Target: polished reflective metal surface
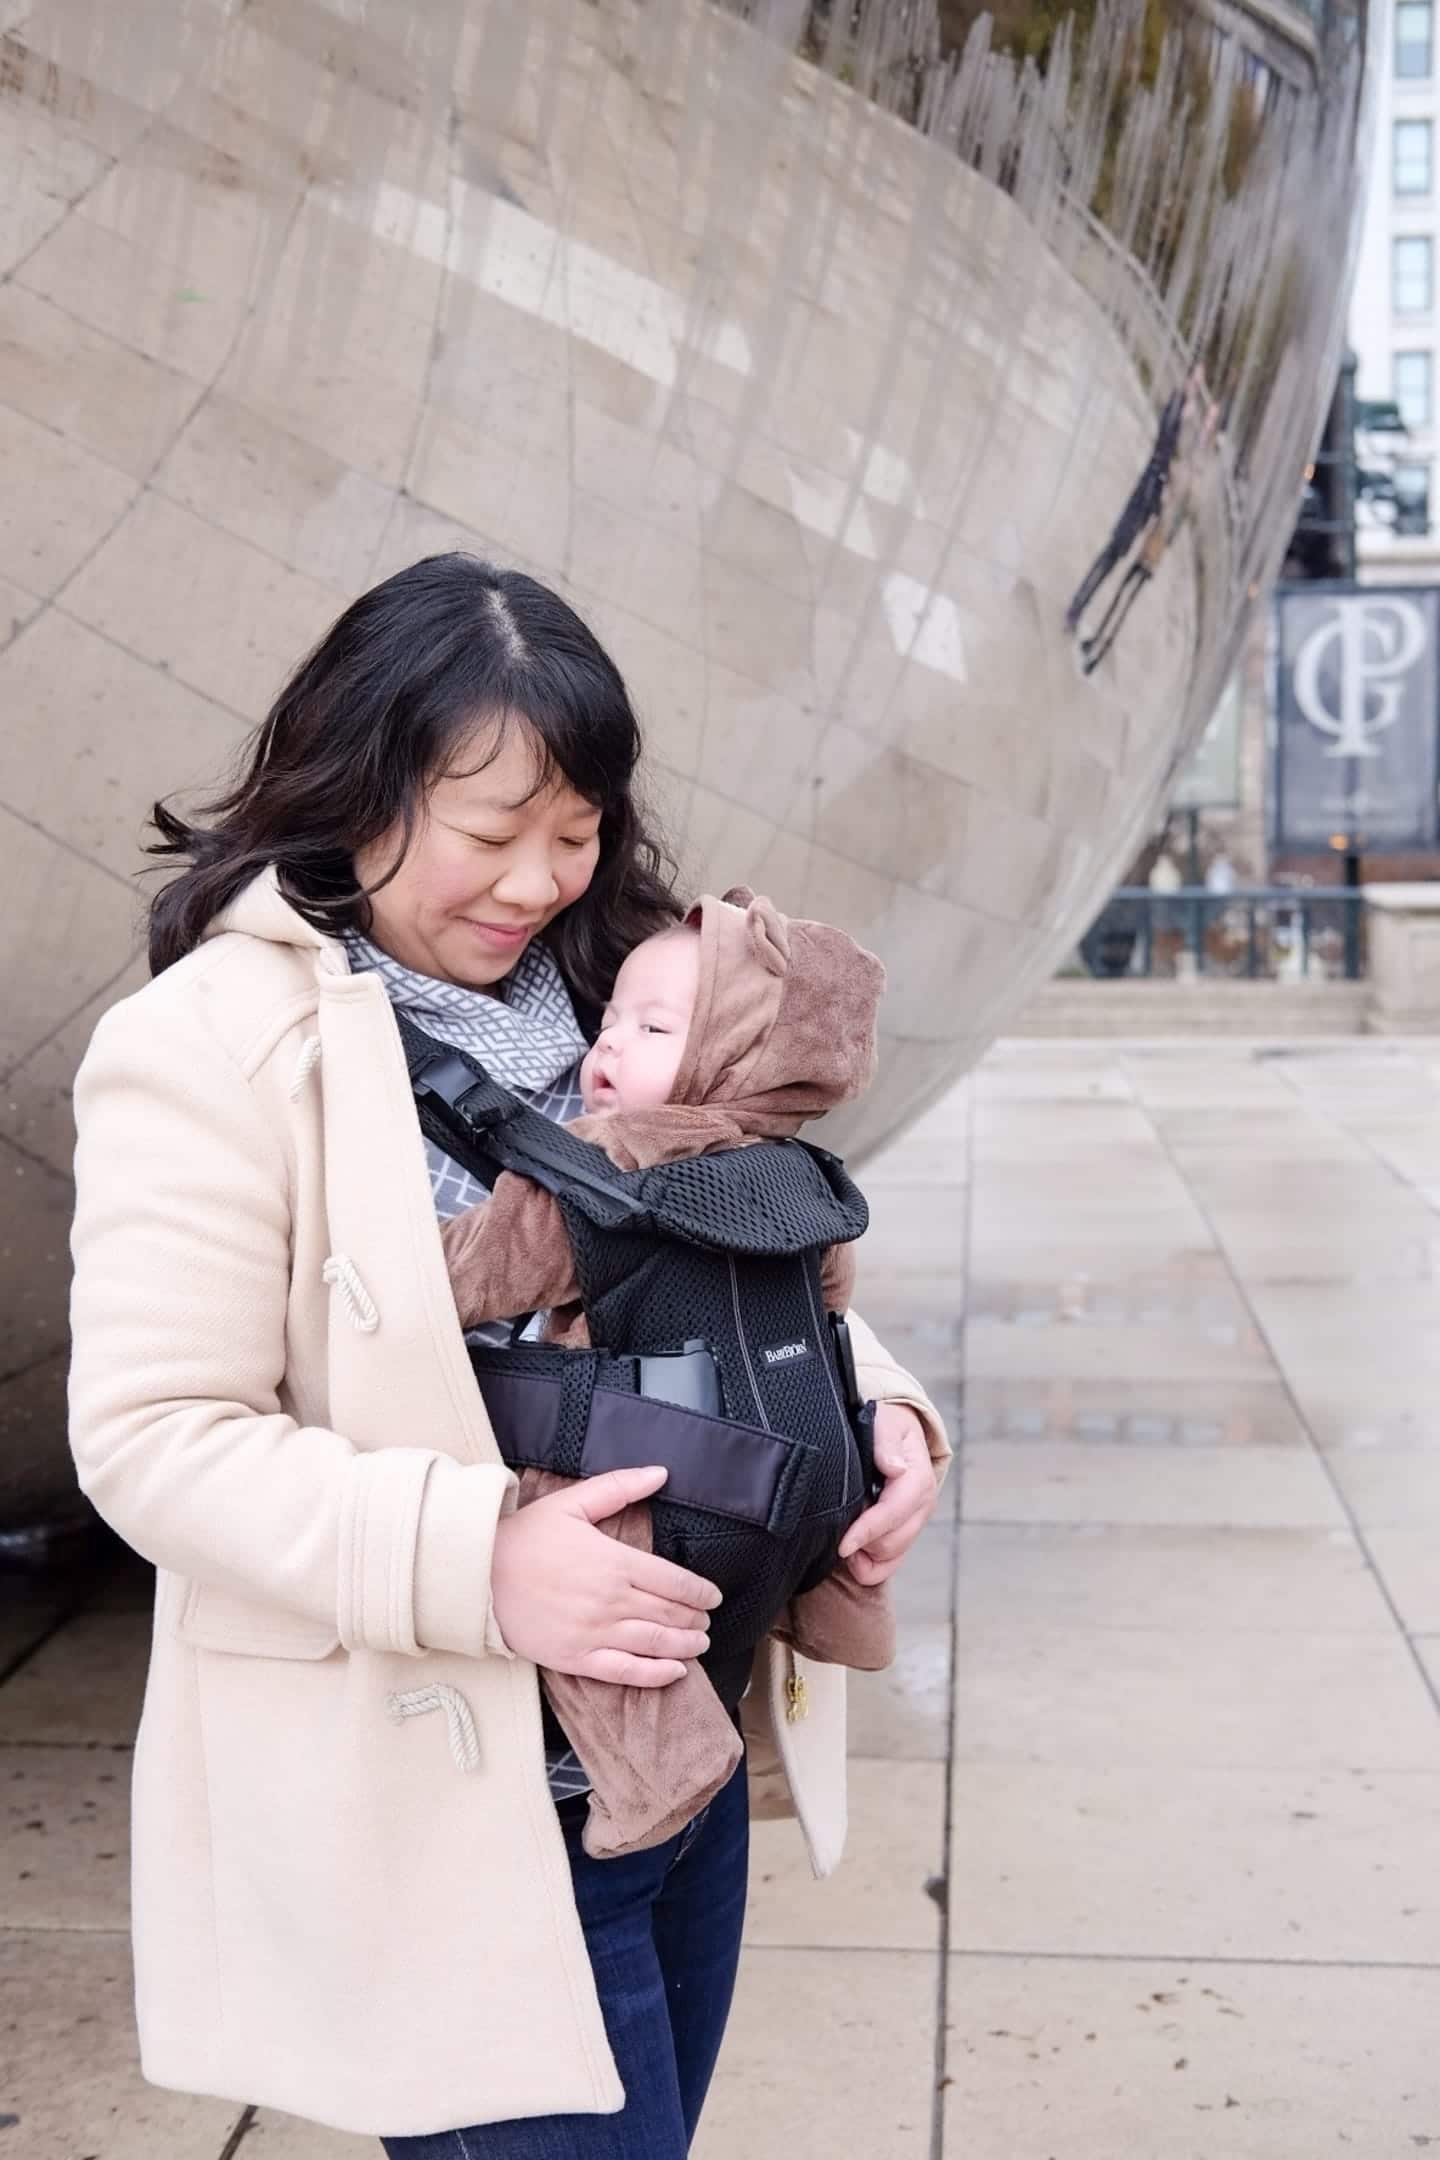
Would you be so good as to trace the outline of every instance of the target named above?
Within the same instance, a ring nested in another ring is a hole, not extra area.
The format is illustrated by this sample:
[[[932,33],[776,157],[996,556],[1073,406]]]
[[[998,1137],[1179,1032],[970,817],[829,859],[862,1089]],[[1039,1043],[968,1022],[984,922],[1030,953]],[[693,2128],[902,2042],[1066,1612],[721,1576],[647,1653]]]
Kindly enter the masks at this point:
[[[1270,0],[1020,0],[992,15],[946,0],[728,6],[611,0],[0,0],[0,890],[11,979],[0,1015],[6,1238],[0,1329],[9,1438],[0,1458],[0,1511],[21,1512],[55,1446],[63,1360],[68,1081],[99,1010],[143,977],[131,877],[149,799],[217,775],[300,652],[355,591],[421,553],[461,544],[519,563],[568,592],[604,636],[638,694],[664,823],[695,884],[745,880],[845,925],[883,953],[892,975],[882,1080],[841,1139],[869,1147],[958,1073],[1055,961],[1124,861],[1184,743],[1215,702],[1249,599],[1276,567],[1332,377],[1354,196],[1364,8]]]

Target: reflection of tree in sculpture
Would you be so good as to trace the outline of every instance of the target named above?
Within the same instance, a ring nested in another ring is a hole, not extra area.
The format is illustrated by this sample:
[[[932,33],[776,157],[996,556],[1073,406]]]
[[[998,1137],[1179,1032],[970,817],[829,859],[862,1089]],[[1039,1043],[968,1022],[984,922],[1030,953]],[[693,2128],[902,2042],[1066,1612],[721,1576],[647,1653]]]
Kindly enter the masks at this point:
[[[1036,215],[1052,216],[1057,182],[1069,226],[1051,226],[1050,242],[1102,308],[1129,349],[1140,384],[1156,401],[1190,358],[1201,360],[1211,383],[1226,384],[1226,429],[1233,442],[1253,435],[1271,401],[1270,369],[1256,366],[1256,331],[1273,314],[1266,297],[1293,284],[1296,255],[1305,249],[1304,217],[1286,195],[1311,148],[1303,138],[1310,86],[1324,69],[1326,44],[1344,42],[1348,0],[1327,6],[1320,55],[1256,17],[1221,21],[1177,0],[888,0],[796,0],[805,21],[800,48],[821,70],[918,127]],[[736,12],[756,18],[760,0],[730,0]],[[1286,308],[1286,336],[1299,326]]]
[[[937,79],[961,69],[978,28],[992,63],[1006,66],[1032,91],[1061,50],[1073,74],[1073,97],[1080,103],[1089,48],[1097,32],[1105,45],[1102,154],[1084,186],[1085,206],[1103,222],[1125,223],[1129,249],[1163,285],[1196,200],[1203,204],[1216,177],[1225,196],[1233,199],[1245,183],[1264,123],[1264,97],[1258,88],[1217,84],[1212,37],[1194,11],[1171,0],[1142,0],[1131,9],[1096,0],[906,0],[882,10],[858,0],[812,0],[802,51],[878,102],[926,129],[938,104]],[[1147,159],[1138,202],[1121,169],[1136,102],[1148,100],[1165,109],[1168,155]],[[1224,143],[1215,174],[1205,169],[1213,162],[1211,115],[1217,94],[1224,100]],[[1013,161],[1000,183],[1013,183]]]

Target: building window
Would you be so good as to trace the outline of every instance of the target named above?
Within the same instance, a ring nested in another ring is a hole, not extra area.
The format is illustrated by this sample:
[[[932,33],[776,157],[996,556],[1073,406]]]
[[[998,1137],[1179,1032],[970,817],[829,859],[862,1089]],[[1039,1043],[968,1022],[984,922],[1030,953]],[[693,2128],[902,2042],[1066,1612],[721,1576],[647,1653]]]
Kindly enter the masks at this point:
[[[1427,351],[1396,352],[1392,362],[1392,391],[1407,429],[1414,431],[1428,429],[1432,418],[1432,355]]]
[[[1395,11],[1395,75],[1402,80],[1422,80],[1430,77],[1432,70],[1432,0],[1397,0]]]
[[[1406,235],[1394,238],[1392,245],[1392,307],[1397,314],[1414,314],[1428,312],[1433,305],[1433,247],[1430,235]]]
[[[1429,533],[1430,519],[1429,511],[1430,467],[1428,463],[1407,462],[1397,464],[1393,471],[1396,510],[1394,530],[1398,536],[1424,537]]]
[[[1393,190],[1397,196],[1429,195],[1432,184],[1432,127],[1429,119],[1401,119],[1394,122],[1392,149]]]

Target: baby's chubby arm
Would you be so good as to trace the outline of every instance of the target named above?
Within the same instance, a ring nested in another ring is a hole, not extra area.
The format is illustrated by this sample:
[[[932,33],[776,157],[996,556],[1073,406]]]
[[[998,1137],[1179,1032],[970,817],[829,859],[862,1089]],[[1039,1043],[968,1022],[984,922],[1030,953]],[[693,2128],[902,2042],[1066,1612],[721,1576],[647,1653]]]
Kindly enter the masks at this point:
[[[490,1199],[444,1223],[441,1235],[457,1310],[463,1327],[579,1301],[572,1250],[554,1197],[526,1178],[505,1171],[498,1178]]]

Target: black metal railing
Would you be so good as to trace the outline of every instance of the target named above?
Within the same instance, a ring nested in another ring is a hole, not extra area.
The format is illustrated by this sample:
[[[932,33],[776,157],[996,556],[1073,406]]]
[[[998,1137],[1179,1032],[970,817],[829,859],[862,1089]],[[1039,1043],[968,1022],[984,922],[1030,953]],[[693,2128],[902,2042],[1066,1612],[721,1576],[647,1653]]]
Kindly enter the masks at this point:
[[[1087,972],[1096,978],[1205,976],[1252,979],[1361,979],[1365,967],[1364,896],[1360,891],[1341,889],[1248,888],[1222,893],[1195,886],[1166,892],[1143,887],[1118,888],[1080,943],[1080,957]]]

